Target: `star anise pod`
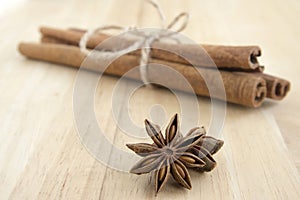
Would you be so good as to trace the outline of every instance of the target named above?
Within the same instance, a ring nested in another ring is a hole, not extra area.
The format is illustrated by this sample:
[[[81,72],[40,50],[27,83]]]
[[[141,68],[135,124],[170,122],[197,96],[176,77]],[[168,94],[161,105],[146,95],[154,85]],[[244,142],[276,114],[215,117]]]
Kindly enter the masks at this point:
[[[187,135],[183,137],[179,130],[179,126],[178,115],[176,114],[171,120],[165,131],[165,136],[164,138],[161,132],[160,127],[146,120],[145,121],[146,131],[153,141],[153,144],[142,143],[134,144],[127,144],[128,149],[129,148],[139,155],[145,157],[133,166],[130,172],[138,175],[147,173],[154,172],[156,193],[160,190],[167,181],[170,174],[179,184],[188,189],[191,189],[191,179],[187,167],[201,170],[202,171],[210,171],[215,167],[216,163],[211,155],[217,152],[223,146],[223,141],[215,139],[205,135],[205,128],[193,128]]]

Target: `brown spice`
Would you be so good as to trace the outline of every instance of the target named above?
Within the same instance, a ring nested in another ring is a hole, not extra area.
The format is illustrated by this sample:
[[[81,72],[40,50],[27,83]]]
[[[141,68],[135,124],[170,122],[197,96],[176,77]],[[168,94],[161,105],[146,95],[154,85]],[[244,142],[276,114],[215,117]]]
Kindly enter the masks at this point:
[[[287,94],[290,89],[290,82],[284,79],[266,74],[264,73],[253,73],[254,76],[258,76],[263,78],[266,82],[267,88],[267,97],[276,100],[280,100],[284,98]],[[73,45],[73,44],[67,41],[48,36],[44,36],[40,39],[43,43],[47,43],[66,44]],[[234,69],[232,68],[233,71],[234,73]],[[234,47],[237,48],[239,47]]]
[[[202,172],[205,171],[210,171],[216,166],[216,162],[213,160],[211,150],[214,149],[220,149],[223,145],[223,141],[213,138],[213,140],[205,141],[206,137],[206,132],[204,128],[197,127],[193,129],[185,136],[180,133],[179,126],[178,116],[176,113],[170,121],[165,133],[165,137],[164,138],[161,132],[160,127],[146,120],[145,119],[145,124],[148,135],[150,136],[154,143],[152,144],[141,143],[133,144],[127,144],[127,147],[132,150],[143,158],[133,166],[130,172],[138,175],[154,172],[156,194],[160,190],[167,181],[170,175],[182,186],[188,189],[191,189],[191,179],[187,168],[192,168]],[[203,146],[205,143],[213,149],[207,149]]]
[[[216,65],[219,69],[239,71],[262,71],[263,67],[258,64],[257,57],[261,55],[261,49],[257,46],[235,46],[213,45],[201,45],[201,47],[206,51],[199,51],[200,45],[180,44],[170,44],[158,42],[153,42],[153,48],[150,53],[152,58],[190,65],[191,64],[198,67],[207,67],[212,68]],[[49,37],[57,39],[64,42],[64,43],[78,46],[80,40],[85,31],[85,30],[74,29],[68,30],[64,30],[46,27],[41,27],[40,30],[43,36],[41,40],[46,41]],[[87,48],[95,49],[103,41],[112,36],[100,33],[92,36],[87,43]],[[122,42],[117,40],[115,42],[105,46],[105,44],[101,47],[107,50],[113,50],[122,44],[122,48],[131,45],[135,41],[122,38]],[[132,53],[135,54],[139,54],[139,50]],[[214,61],[212,63],[208,58],[208,56]],[[166,49],[171,51],[163,51],[160,49]],[[183,58],[188,56],[189,61]],[[173,52],[177,52],[177,54],[171,53]]]
[[[266,95],[266,83],[263,78],[254,76],[249,73],[220,71],[203,68],[196,69],[183,64],[175,63],[151,58],[150,63],[161,64],[176,70],[186,78],[197,95],[205,96],[225,100],[229,102],[251,107],[257,107],[261,105]],[[45,44],[21,43],[18,48],[22,54],[30,58],[61,64],[72,66],[77,68],[81,66],[86,57],[86,55],[81,52],[78,47],[68,45],[56,44]],[[109,75],[122,76],[130,70],[139,65],[139,57],[131,55],[123,55],[117,59],[106,69],[104,73]],[[148,72],[149,80],[162,83],[167,87],[183,91],[190,91],[185,84],[172,76],[162,76],[161,71],[157,71],[154,67],[150,67]],[[87,63],[86,61],[84,68],[94,71],[104,71],[103,66],[89,58]],[[217,84],[219,75],[221,75],[226,93],[226,99],[221,93],[222,89],[221,85]],[[140,75],[137,70],[136,73],[132,73],[128,75],[128,78],[140,80]],[[214,85],[214,92],[210,93],[205,85]],[[203,78],[204,76],[207,81],[206,82]],[[201,76],[198,74],[200,70]]]
[[[262,73],[254,73],[254,76],[262,77],[266,82],[267,86],[267,97],[276,100],[280,100],[284,98],[287,94],[289,91],[291,86],[290,82],[282,78],[276,77],[268,74]]]

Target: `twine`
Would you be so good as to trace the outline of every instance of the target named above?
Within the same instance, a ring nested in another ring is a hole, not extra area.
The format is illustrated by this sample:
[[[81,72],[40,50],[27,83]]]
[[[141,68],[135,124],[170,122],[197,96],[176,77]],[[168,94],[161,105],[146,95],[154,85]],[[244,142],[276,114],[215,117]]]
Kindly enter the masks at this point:
[[[108,59],[125,54],[140,48],[141,50],[141,55],[139,65],[140,72],[140,76],[142,81],[146,86],[150,84],[147,74],[149,61],[151,50],[151,46],[155,41],[159,41],[164,38],[167,38],[175,40],[176,39],[172,37],[185,29],[188,23],[189,18],[189,14],[185,12],[179,14],[166,26],[166,18],[164,13],[159,5],[153,0],[145,0],[155,8],[159,15],[161,20],[161,25],[162,31],[155,33],[147,34],[141,31],[135,26],[129,27],[125,27],[113,25],[99,27],[95,29],[89,30],[83,35],[79,43],[80,51],[87,55],[91,52],[87,48],[87,43],[90,38],[95,34],[101,32],[105,30],[117,30],[122,32],[126,32],[128,31],[135,36],[141,37],[141,38],[128,47],[124,49],[120,50],[107,52],[108,51],[100,51],[101,53],[96,55],[104,59]],[[171,30],[179,22],[182,17],[184,20],[177,30]],[[167,32],[163,30],[168,30]],[[95,54],[92,55],[95,56]]]

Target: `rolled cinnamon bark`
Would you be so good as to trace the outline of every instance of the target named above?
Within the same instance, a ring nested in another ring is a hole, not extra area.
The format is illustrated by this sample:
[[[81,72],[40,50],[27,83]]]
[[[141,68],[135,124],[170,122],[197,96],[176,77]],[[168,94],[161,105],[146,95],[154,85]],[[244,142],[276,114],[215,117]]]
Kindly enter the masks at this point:
[[[150,62],[166,65],[176,70],[183,75],[190,84],[197,95],[210,97],[228,101],[229,102],[251,107],[257,107],[261,105],[266,95],[266,83],[264,79],[260,77],[256,77],[248,73],[220,71],[224,86],[226,95],[226,99],[219,93],[215,93],[211,97],[206,85],[214,84],[216,91],[220,91],[222,88],[217,84],[215,84],[219,75],[218,71],[205,68],[201,68],[201,77],[199,74],[198,70],[193,67],[188,67],[183,64],[170,62],[153,58]],[[54,63],[67,65],[79,68],[86,57],[86,55],[82,53],[78,47],[60,44],[47,44],[21,43],[19,46],[19,51],[25,56],[29,58],[46,61]],[[111,63],[109,67],[105,69],[104,73],[109,75],[122,76],[127,72],[137,66],[139,66],[139,57],[132,55],[123,55]],[[185,85],[172,76],[164,76],[161,72],[148,67],[148,80],[161,82],[173,89],[184,91],[188,91]],[[89,58],[90,62],[85,63],[85,69],[96,71],[103,71],[101,64],[101,62],[94,62]],[[128,78],[140,80],[140,73],[130,73]]]
[[[68,41],[63,40],[48,36],[42,36],[41,38],[41,42],[44,43],[52,43],[59,44],[74,45],[71,43],[66,42]]]
[[[207,53],[219,69],[239,71],[263,71],[263,66],[260,66],[256,58],[261,55],[261,49],[257,46],[234,46],[212,45],[200,45]],[[197,66],[200,67],[215,67],[210,60],[207,60],[207,55],[203,55],[203,52],[199,52],[199,45],[185,44],[170,44],[159,42],[153,42],[151,53],[151,57],[158,59],[179,63]],[[45,27],[41,27],[40,31],[42,35],[58,39],[67,43],[77,46],[81,38],[85,31],[77,29],[68,30],[64,30]],[[91,37],[87,44],[88,47],[92,49],[96,48],[103,41],[112,36],[100,33]],[[104,46],[106,50],[113,50],[122,44],[122,48],[130,45],[135,41],[131,40],[123,39],[115,45]],[[160,50],[162,49],[170,49],[170,52]],[[190,57],[189,61],[183,58],[186,56]],[[139,50],[132,53],[135,54],[139,54]],[[178,52],[178,55],[171,53],[172,52]]]
[[[267,97],[276,100],[280,100],[284,98],[286,96],[290,89],[290,82],[284,79],[267,74],[261,73],[254,73],[255,76],[261,77],[266,81],[267,87]]]

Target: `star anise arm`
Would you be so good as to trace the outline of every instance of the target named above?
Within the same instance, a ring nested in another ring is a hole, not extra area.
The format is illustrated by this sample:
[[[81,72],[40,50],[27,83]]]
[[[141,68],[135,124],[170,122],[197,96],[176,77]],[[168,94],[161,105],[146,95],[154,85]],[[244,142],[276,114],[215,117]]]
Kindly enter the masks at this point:
[[[197,134],[200,132],[205,135],[206,133],[206,131],[204,127],[203,126],[201,127],[196,127],[191,129],[186,135],[187,136],[189,136]]]
[[[197,168],[195,168],[201,171],[205,171],[208,172],[215,168],[216,164],[216,162],[213,158],[211,154],[205,149],[201,147],[200,148],[196,147],[193,147],[193,148],[189,150],[196,156],[198,157],[205,162],[205,165],[203,167]]]
[[[137,154],[144,157],[145,156],[149,155],[150,154],[156,153],[156,152],[158,149],[158,147],[154,144],[140,143],[136,143],[138,144],[126,144],[126,146]]]
[[[172,142],[172,141],[177,139],[179,136],[180,135],[179,130],[179,125],[178,114],[175,114],[171,119],[166,129],[165,134],[166,143],[168,144]]]
[[[185,153],[180,153],[177,155],[179,160],[187,167],[196,168],[204,167],[205,166],[205,162],[200,158],[189,152],[183,152]]]
[[[217,139],[214,138],[210,136],[205,136],[204,135],[203,140],[200,141],[197,145],[202,147],[209,151],[212,155],[216,153],[220,150],[224,143],[224,141]]]
[[[169,177],[170,171],[170,164],[168,160],[165,160],[165,162],[161,162],[163,163],[159,166],[158,170],[155,171],[155,183],[156,195],[160,190],[163,186],[164,186],[167,181]]]
[[[145,123],[146,130],[148,134],[156,145],[159,147],[161,147],[165,146],[165,141],[162,134],[159,126],[154,124],[150,122],[149,122],[146,118]]]
[[[159,165],[162,159],[161,155],[159,154],[155,154],[144,157],[140,160],[131,168],[130,173],[139,174],[137,175],[148,173],[158,168]]]
[[[200,129],[198,129],[194,134],[188,135],[183,138],[177,145],[176,143],[176,149],[177,147],[178,151],[183,152],[191,148],[195,145],[199,143],[205,135],[205,133]]]
[[[196,145],[203,147],[211,153],[209,154],[213,154],[212,155],[218,152],[223,145],[225,143],[221,140],[215,139],[214,137],[208,136],[204,136],[203,139]],[[205,135],[206,133],[206,131],[204,127],[195,127],[188,132],[186,136],[188,136],[193,135],[198,133],[196,132],[200,132],[199,131],[204,133]]]
[[[188,189],[192,189],[191,180],[189,173],[187,169],[181,161],[177,160],[176,160],[171,163],[171,173],[173,177],[179,184]]]

